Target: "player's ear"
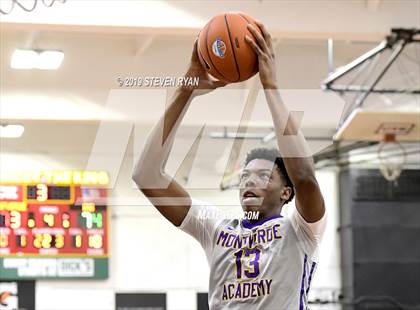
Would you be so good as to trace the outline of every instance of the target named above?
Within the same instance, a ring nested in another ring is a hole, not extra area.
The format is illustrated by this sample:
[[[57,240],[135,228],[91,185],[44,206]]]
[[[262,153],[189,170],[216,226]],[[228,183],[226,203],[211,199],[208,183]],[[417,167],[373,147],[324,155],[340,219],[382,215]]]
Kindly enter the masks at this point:
[[[287,201],[290,197],[292,192],[292,189],[291,188],[287,186],[283,186],[282,190],[281,191],[281,198],[283,201]]]

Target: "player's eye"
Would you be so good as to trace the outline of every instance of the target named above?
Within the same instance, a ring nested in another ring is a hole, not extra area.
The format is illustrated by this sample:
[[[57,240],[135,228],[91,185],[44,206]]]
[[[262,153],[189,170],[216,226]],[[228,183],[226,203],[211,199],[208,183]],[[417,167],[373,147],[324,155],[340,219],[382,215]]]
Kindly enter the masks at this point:
[[[269,173],[263,173],[261,174],[260,175],[260,179],[264,180],[265,181],[270,180],[271,176],[271,174]]]

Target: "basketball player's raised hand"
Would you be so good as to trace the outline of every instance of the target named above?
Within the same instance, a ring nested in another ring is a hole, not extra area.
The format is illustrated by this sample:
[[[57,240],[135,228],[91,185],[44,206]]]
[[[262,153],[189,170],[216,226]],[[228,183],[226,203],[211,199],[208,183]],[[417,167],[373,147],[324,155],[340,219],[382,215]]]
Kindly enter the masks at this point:
[[[214,79],[208,74],[198,58],[198,54],[197,49],[198,40],[196,39],[193,50],[189,66],[185,75],[185,77],[189,77],[193,78],[198,77],[199,81],[198,85],[194,86],[183,86],[183,89],[190,91],[199,90],[194,92],[195,95],[201,95],[209,92],[219,87],[223,87],[228,83]]]
[[[259,27],[261,31],[261,33],[258,32],[256,28],[252,24],[248,24],[249,31],[253,34],[253,38],[246,36],[245,39],[250,45],[254,50],[258,56],[259,72],[261,82],[264,88],[277,88],[276,66],[275,61],[275,56],[271,36],[263,24],[259,21],[255,21]]]

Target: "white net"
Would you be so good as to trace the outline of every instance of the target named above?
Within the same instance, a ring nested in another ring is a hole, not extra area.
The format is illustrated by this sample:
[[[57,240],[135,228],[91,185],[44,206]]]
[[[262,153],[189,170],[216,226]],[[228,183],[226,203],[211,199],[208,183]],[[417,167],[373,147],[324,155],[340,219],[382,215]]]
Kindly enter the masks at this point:
[[[43,4],[46,7],[50,7],[56,2],[60,3],[64,3],[67,1],[65,0],[0,0],[0,13],[6,15],[12,13],[13,10],[17,7],[18,7],[24,11],[28,12],[32,12],[36,8],[39,3]]]
[[[382,174],[386,180],[396,182],[400,175],[405,163],[407,158],[405,149],[402,144],[394,140],[388,141],[383,141],[379,147],[378,150],[379,167]]]

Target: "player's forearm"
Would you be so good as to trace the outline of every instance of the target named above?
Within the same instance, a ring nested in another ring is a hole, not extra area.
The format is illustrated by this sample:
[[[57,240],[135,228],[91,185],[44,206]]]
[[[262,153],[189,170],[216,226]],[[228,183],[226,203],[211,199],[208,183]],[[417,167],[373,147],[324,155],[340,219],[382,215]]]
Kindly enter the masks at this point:
[[[283,158],[288,174],[295,187],[296,187],[305,182],[316,182],[312,156],[309,146],[300,129],[298,121],[289,110],[282,100],[278,89],[266,86],[264,90],[274,124],[279,150]]]
[[[165,174],[164,168],[174,142],[176,132],[187,110],[192,98],[192,92],[187,90],[177,89],[175,93],[172,101],[168,108],[157,124],[152,130],[148,137],[141,155],[134,169],[132,178],[140,188],[165,188],[172,179]]]

